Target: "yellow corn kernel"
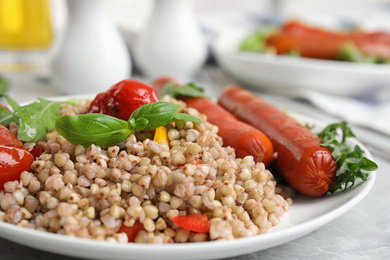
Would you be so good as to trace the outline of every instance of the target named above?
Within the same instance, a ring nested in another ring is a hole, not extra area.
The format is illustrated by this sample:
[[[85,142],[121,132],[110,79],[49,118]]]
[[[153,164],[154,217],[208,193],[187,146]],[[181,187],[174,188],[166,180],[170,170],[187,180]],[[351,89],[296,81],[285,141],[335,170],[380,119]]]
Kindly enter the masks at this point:
[[[169,144],[168,138],[167,131],[166,127],[162,126],[156,128],[154,137],[154,141],[158,143],[165,142],[163,143]]]

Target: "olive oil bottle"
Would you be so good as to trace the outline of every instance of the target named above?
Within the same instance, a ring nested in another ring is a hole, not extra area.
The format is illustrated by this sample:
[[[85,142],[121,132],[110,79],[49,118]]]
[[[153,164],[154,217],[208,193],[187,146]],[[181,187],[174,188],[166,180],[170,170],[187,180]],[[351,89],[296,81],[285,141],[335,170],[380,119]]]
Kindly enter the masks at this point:
[[[53,36],[50,7],[50,0],[0,0],[0,66],[2,69],[19,70],[23,70],[27,67],[34,67],[34,60],[43,52],[47,50],[51,47],[53,40]]]

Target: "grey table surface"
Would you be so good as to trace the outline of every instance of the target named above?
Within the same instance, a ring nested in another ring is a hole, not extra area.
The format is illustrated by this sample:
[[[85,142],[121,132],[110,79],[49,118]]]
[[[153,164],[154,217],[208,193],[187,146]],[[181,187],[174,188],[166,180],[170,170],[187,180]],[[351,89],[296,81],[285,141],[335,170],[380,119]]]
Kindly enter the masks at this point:
[[[390,208],[389,204],[390,196],[390,161],[378,156],[378,154],[374,154],[374,159],[377,163],[379,167],[375,184],[373,188],[364,200],[347,212],[333,221],[311,233],[295,240],[270,249],[246,255],[229,258],[229,260],[260,259],[268,259],[272,260],[283,259],[314,259],[318,260],[327,259],[345,259],[349,260],[372,259],[390,259]],[[32,248],[0,238],[0,260],[28,259],[36,259],[47,260],[51,259],[66,260],[74,260],[78,258],[55,254],[55,253],[42,251]],[[12,90],[12,94],[19,98],[20,102],[27,100],[31,100],[31,93],[41,97],[55,96],[57,91],[38,85],[34,88],[24,92],[16,88]],[[385,143],[390,141],[389,137],[380,137],[370,132],[364,131],[360,134],[374,139],[372,141]]]

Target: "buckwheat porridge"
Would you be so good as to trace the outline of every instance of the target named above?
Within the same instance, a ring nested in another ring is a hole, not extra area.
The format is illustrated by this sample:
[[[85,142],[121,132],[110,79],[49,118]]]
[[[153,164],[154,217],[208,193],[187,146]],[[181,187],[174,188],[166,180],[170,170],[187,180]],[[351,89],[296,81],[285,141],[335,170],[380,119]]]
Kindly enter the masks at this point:
[[[236,158],[234,148],[224,147],[221,138],[217,135],[218,127],[208,123],[206,117],[194,109],[186,107],[184,102],[173,99],[164,98],[166,101],[181,105],[180,112],[201,118],[203,123],[199,124],[187,121],[178,120],[166,126],[168,143],[154,140],[154,131],[133,133],[123,141],[104,149],[93,144],[88,147],[71,144],[55,131],[49,132],[43,141],[23,143],[27,151],[35,147],[41,147],[43,151],[33,162],[29,171],[21,172],[20,181],[8,181],[0,193],[0,220],[28,228],[71,236],[124,243],[128,242],[129,238],[126,232],[121,232],[122,228],[141,224],[140,231],[135,235],[134,243],[168,243],[208,241],[246,237],[265,233],[272,227],[278,224],[282,216],[292,204],[291,189],[279,187],[270,171],[265,168],[263,163],[255,163],[252,157]],[[173,222],[172,217],[196,214],[206,215],[209,221],[209,232],[204,233],[194,232],[184,228]],[[74,105],[61,104],[61,115],[81,114],[86,113],[91,102],[83,100]],[[10,130],[17,134],[18,126],[11,122]]]

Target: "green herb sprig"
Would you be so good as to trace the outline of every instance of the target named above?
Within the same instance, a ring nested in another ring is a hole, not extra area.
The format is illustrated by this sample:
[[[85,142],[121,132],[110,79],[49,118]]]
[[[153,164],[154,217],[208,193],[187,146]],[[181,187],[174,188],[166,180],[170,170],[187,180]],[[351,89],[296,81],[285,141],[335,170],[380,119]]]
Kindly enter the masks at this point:
[[[266,42],[269,37],[278,30],[276,29],[271,27],[271,28],[260,30],[262,31],[256,31],[245,38],[244,38],[239,47],[240,50],[246,52],[252,52],[263,53],[276,54],[276,51],[274,47],[267,46]],[[284,56],[288,56],[299,57],[301,56],[299,51],[295,49],[294,49],[282,55]]]
[[[202,123],[202,119],[187,114],[179,113],[180,105],[167,102],[156,102],[144,105],[134,111],[128,121],[123,120],[102,114],[92,114],[70,115],[58,117],[55,124],[57,132],[72,144],[80,144],[84,146],[89,146],[95,144],[105,148],[116,144],[124,140],[134,131],[153,131],[158,127],[166,125],[177,120],[191,121],[199,124]]]
[[[241,44],[240,46],[240,50],[244,51],[257,52],[261,52],[259,53],[265,52],[265,42],[268,36],[268,34],[256,31],[257,32],[255,32],[247,37]]]
[[[356,180],[361,179],[364,181],[367,180],[370,171],[374,171],[378,168],[377,164],[364,156],[364,151],[357,145],[352,149],[347,143],[347,138],[356,136],[348,126],[346,122],[340,122],[342,123],[329,124],[318,136],[323,142],[322,146],[329,148],[332,152],[332,155],[338,166],[336,173],[337,179],[335,184],[330,191],[332,193],[338,190],[345,190],[354,186]]]
[[[368,55],[364,53],[352,42],[346,42],[341,48],[339,54],[339,59],[343,61],[354,62],[362,63],[379,64],[386,64],[390,63],[390,60],[382,57],[379,57]]]
[[[4,95],[7,92],[9,84],[5,79],[0,76],[0,95]]]
[[[188,97],[206,97],[204,93],[204,89],[196,84],[197,83],[191,83],[193,82],[184,85],[176,86],[174,82],[170,82],[165,85],[164,86],[159,95],[161,98],[166,95],[168,95],[173,98],[177,98],[181,96]]]
[[[19,106],[19,104],[8,96],[5,97],[8,103],[14,111],[12,112],[4,108],[0,108],[0,124],[6,126],[13,122],[17,123],[18,127],[18,138],[23,141],[28,142],[33,142],[43,140],[48,132],[53,130],[55,125],[55,119],[60,113],[60,106],[61,102],[56,102],[38,98],[38,101],[24,106]]]

